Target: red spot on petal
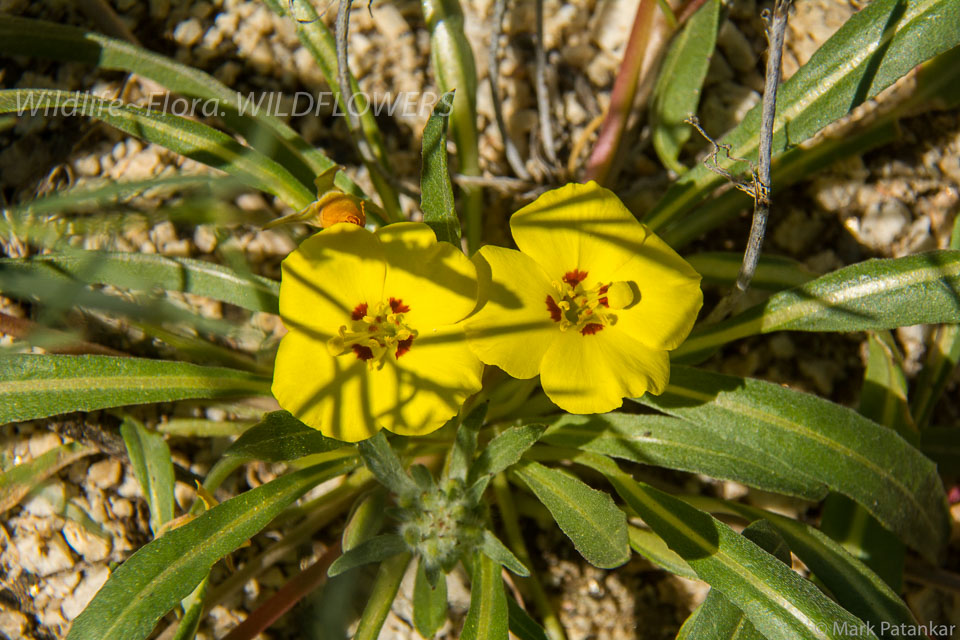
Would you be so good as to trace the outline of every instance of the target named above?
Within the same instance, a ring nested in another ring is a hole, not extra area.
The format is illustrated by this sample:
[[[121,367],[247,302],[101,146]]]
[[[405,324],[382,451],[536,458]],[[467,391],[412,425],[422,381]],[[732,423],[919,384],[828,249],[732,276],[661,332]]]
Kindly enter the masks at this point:
[[[365,361],[369,360],[373,358],[373,354],[372,350],[368,347],[363,346],[359,345],[353,345],[352,348],[358,359]]]
[[[410,311],[410,307],[403,303],[401,299],[391,298],[389,300],[389,304],[391,308],[394,313],[405,313]]]
[[[351,315],[352,319],[356,321],[360,320],[366,315],[368,307],[367,303],[361,303],[355,307]]]
[[[395,357],[398,358],[406,353],[411,350],[410,349],[413,341],[413,337],[407,339],[399,341],[397,344],[397,349],[395,353]]]
[[[552,296],[548,294],[546,298],[546,302],[547,308],[550,314],[551,319],[555,322],[560,322],[562,316],[561,311],[559,307],[556,302]]]
[[[605,296],[598,299],[598,302],[605,307],[609,307],[608,298]]]
[[[603,324],[594,323],[590,323],[581,328],[581,334],[586,336],[587,335],[592,335],[597,333],[604,328]]]
[[[576,269],[566,273],[563,278],[563,281],[571,286],[575,286],[584,280],[585,280],[588,274],[586,271],[581,271]]]

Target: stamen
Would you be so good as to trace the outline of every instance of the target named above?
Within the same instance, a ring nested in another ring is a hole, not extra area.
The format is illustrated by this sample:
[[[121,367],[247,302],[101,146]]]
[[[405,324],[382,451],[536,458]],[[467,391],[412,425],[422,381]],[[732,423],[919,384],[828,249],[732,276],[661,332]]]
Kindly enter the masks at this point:
[[[617,316],[614,311],[634,304],[639,298],[635,283],[619,282],[600,284],[588,289],[582,285],[589,273],[575,269],[566,273],[560,282],[554,282],[557,294],[549,294],[546,298],[546,307],[552,321],[558,324],[562,332],[572,327],[585,336],[595,335],[605,327],[617,323]]]
[[[328,340],[327,347],[331,354],[336,356],[352,353],[360,360],[365,361],[370,369],[381,368],[388,353],[397,358],[409,352],[418,333],[404,322],[404,314],[411,310],[400,298],[389,298],[386,304],[380,303],[371,307],[366,303],[361,303],[356,306],[351,314],[351,327],[344,325],[339,328],[337,335]]]

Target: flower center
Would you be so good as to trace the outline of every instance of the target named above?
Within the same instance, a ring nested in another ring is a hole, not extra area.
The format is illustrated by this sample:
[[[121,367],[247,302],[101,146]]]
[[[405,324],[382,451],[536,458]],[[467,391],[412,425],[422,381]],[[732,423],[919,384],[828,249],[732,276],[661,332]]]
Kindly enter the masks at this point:
[[[387,304],[381,303],[370,309],[366,303],[357,304],[352,313],[350,326],[342,325],[337,335],[330,339],[327,344],[330,354],[337,356],[352,352],[360,360],[366,361],[370,369],[381,369],[385,358],[390,353],[397,359],[409,351],[418,333],[404,322],[404,314],[410,311],[410,307],[397,298],[390,298]]]
[[[611,311],[631,306],[639,296],[634,283],[622,282],[599,284],[588,290],[583,284],[587,277],[588,272],[575,269],[566,273],[561,281],[553,283],[558,293],[546,295],[546,306],[552,320],[558,323],[561,331],[565,331],[573,327],[584,336],[596,334],[605,327],[616,323],[617,315]]]

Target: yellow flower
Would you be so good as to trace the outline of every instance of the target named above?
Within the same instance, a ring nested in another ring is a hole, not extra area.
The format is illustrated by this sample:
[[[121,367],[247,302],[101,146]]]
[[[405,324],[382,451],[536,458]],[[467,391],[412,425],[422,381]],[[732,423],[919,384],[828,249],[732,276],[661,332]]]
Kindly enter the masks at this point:
[[[511,217],[511,230],[519,251],[485,245],[475,258],[480,276],[480,308],[466,323],[469,345],[484,363],[496,365],[515,378],[531,378],[539,374],[544,392],[556,405],[572,413],[600,413],[620,407],[623,397],[637,397],[646,392],[661,393],[669,380],[668,351],[677,348],[690,332],[702,303],[699,274],[647,227],[639,223],[614,194],[591,181],[585,185],[571,184],[546,193]]]
[[[283,261],[279,312],[288,331],[279,345],[272,390],[280,405],[305,423],[336,439],[354,442],[368,438],[382,428],[404,435],[421,435],[437,429],[457,413],[466,398],[479,390],[482,365],[467,347],[459,321],[474,309],[477,292],[476,269],[469,259],[449,243],[438,243],[429,227],[420,223],[402,223],[383,227],[375,233],[350,223],[340,223],[307,239]]]

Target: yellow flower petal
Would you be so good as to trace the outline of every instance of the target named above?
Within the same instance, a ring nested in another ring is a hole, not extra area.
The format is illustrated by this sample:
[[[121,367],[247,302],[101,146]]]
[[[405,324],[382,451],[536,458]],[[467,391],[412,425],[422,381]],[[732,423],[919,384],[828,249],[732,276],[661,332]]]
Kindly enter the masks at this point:
[[[307,425],[319,430],[325,435],[343,441],[354,442],[369,438],[380,429],[374,418],[374,386],[368,375],[368,368],[364,362],[351,356],[334,358],[328,354],[324,344],[293,329],[282,339],[278,352],[272,390],[279,404]]]
[[[518,251],[485,245],[474,257],[480,283],[479,310],[465,321],[469,347],[482,361],[499,367],[515,378],[532,378],[539,373],[542,358],[560,332],[550,315],[546,302],[547,296],[555,292],[546,273],[534,260]]]
[[[658,395],[664,389],[669,378],[669,360],[666,352],[650,349],[614,327],[606,327],[597,333],[585,336],[575,331],[564,331],[546,353],[541,366],[541,383],[545,393],[557,406],[571,413],[603,413],[620,407],[624,397],[637,397],[648,391]]]
[[[282,276],[280,298],[280,314],[287,328],[298,327],[311,330],[328,337],[336,333],[338,327],[346,322],[358,304],[373,304],[381,301],[385,273],[384,252],[377,237],[370,231],[349,223],[340,223],[307,239],[282,262]]]
[[[519,249],[543,267],[551,279],[558,280],[573,270],[587,271],[588,276],[584,284],[591,286],[600,281],[611,281],[610,274],[619,267],[630,260],[643,244],[648,232],[612,192],[591,181],[586,184],[571,184],[545,193],[513,215],[510,221],[512,234]]]
[[[396,360],[388,359],[385,366],[372,377],[376,386],[375,413],[378,423],[390,431],[403,435],[423,435],[438,429],[457,413],[467,398],[481,389],[482,362],[467,348],[461,326],[449,326],[423,329],[408,351]]]
[[[650,233],[635,257],[612,274],[612,280],[635,282],[639,291],[639,300],[628,308],[618,312],[617,329],[626,332],[649,347],[656,349],[672,350],[678,347],[691,331],[703,301],[699,274],[671,248],[655,234]]]
[[[434,232],[425,224],[408,222],[389,225],[379,229],[376,233],[384,249],[387,266],[384,296],[401,299],[410,309],[404,317],[412,326],[425,323],[433,325],[452,324],[462,319],[474,309],[477,293],[476,268],[459,249],[446,242],[437,242]]]

